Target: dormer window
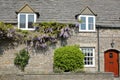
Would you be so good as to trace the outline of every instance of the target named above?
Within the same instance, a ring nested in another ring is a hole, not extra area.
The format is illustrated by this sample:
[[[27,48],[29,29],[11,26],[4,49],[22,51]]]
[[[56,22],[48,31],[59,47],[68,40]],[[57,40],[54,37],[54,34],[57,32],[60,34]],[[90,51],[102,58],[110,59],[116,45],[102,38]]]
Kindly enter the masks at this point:
[[[80,22],[79,27],[79,31],[95,31],[95,16],[89,15],[80,15],[79,18]]]
[[[86,8],[81,11],[81,13],[76,15],[76,19],[80,20],[79,21],[79,31],[82,32],[94,32],[95,30],[95,25],[96,21],[95,17],[96,19],[96,14],[87,6]]]
[[[34,26],[33,25],[34,22],[35,24],[36,20],[36,14],[30,13],[19,13],[18,16],[18,29],[27,30],[35,30]]]
[[[28,4],[26,4],[21,8],[19,8],[21,9],[16,12],[18,15],[18,29],[27,30],[35,30],[35,26],[34,28],[33,23],[35,23],[38,16],[39,18],[39,13],[34,11]]]

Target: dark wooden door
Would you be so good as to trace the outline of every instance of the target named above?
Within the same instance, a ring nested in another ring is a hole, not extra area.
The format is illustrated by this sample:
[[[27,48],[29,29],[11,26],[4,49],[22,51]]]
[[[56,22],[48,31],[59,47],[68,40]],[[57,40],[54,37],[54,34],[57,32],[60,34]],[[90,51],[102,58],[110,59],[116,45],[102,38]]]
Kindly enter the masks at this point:
[[[119,56],[118,51],[114,50],[110,50],[106,51],[104,55],[105,65],[105,72],[113,72],[115,74],[113,75],[117,77],[118,75],[119,77]]]

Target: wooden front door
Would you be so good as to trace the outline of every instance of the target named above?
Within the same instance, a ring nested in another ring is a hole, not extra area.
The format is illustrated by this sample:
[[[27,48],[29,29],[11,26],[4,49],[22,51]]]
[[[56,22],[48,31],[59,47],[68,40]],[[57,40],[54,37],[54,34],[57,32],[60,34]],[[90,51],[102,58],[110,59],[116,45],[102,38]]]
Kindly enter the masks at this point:
[[[114,74],[114,76],[118,77],[119,75],[119,52],[115,50],[109,50],[104,53],[105,67],[105,72],[113,72]]]

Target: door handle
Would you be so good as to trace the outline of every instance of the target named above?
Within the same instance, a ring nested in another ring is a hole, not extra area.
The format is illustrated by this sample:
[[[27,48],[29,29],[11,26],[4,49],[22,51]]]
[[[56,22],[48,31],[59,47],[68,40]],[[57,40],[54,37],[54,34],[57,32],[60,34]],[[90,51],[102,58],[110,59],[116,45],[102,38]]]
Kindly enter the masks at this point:
[[[111,64],[113,64],[113,62],[108,62]]]

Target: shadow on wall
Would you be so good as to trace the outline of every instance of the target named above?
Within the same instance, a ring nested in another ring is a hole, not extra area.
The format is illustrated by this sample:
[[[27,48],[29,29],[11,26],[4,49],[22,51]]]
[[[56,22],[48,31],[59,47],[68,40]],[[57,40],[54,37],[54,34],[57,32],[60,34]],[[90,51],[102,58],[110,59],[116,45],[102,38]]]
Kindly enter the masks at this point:
[[[47,47],[43,49],[44,48],[36,48],[32,46],[28,45],[27,47],[26,45],[26,49],[31,53],[36,54],[45,54],[49,53],[49,50],[52,49],[53,50],[57,48],[56,44],[57,46],[57,43],[53,43],[47,46]],[[6,39],[4,40],[0,40],[0,55],[3,55],[5,53],[3,52],[10,49],[14,49],[20,45],[16,42],[15,44],[15,42],[10,40],[11,39]],[[66,46],[67,44],[67,39],[62,39],[64,38],[60,39],[60,40],[61,45],[59,46]]]
[[[5,50],[12,49],[14,49],[16,47],[15,43],[12,43],[14,42],[8,39],[6,40],[7,39],[3,40],[0,40],[0,55],[3,55]]]
[[[61,42],[61,46],[66,46],[67,44],[67,39],[63,39],[62,37]]]

